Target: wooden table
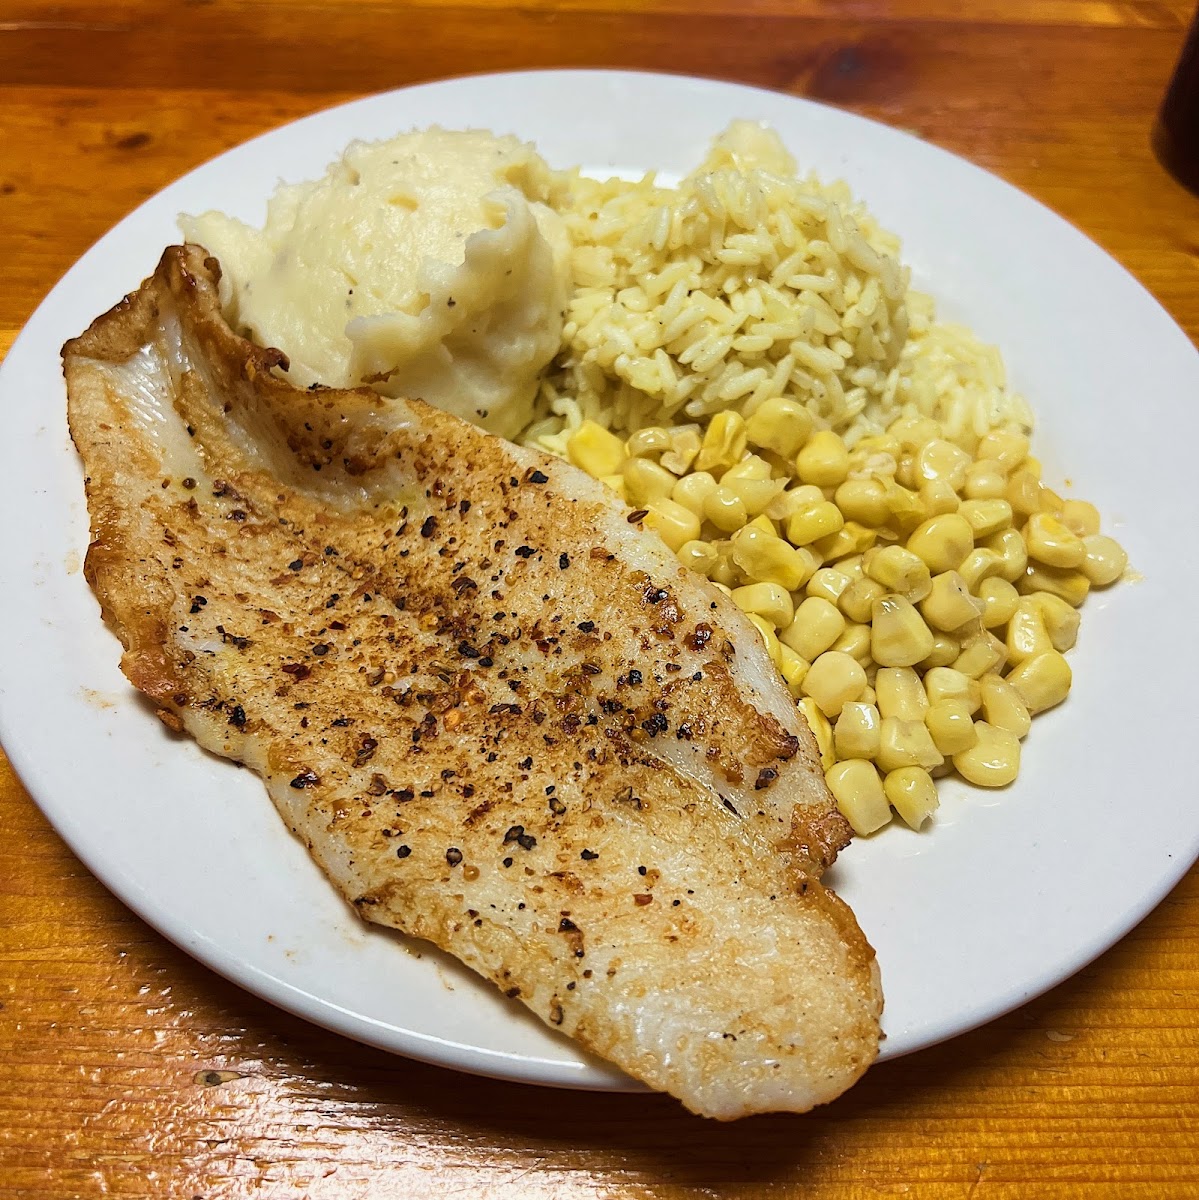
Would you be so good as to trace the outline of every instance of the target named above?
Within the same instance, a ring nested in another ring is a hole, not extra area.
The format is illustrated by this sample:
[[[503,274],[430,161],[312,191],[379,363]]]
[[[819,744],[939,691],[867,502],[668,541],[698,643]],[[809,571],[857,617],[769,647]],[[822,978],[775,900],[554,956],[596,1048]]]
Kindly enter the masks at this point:
[[[65,848],[2,761],[0,768],[0,1197],[383,1197],[473,1194],[484,1197],[870,1196],[901,1193],[923,1198],[1085,1195],[1150,1198],[1199,1195],[1199,874],[1193,872],[1136,931],[1078,976],[1022,1010],[951,1043],[875,1069],[841,1101],[804,1118],[761,1118],[726,1127],[689,1117],[670,1099],[561,1093],[470,1078],[374,1053],[277,1011],[214,976],[157,936],[107,893]],[[178,1],[6,0],[0,11],[0,353],[61,273],[121,215],[190,167],[262,130],[358,94],[464,72],[548,66],[621,66],[684,71],[761,84],[828,101],[914,131],[1004,176],[1073,220],[1139,277],[1194,339],[1199,335],[1199,203],[1161,171],[1148,150],[1148,128],[1191,15],[1182,0],[574,0],[472,0]]]

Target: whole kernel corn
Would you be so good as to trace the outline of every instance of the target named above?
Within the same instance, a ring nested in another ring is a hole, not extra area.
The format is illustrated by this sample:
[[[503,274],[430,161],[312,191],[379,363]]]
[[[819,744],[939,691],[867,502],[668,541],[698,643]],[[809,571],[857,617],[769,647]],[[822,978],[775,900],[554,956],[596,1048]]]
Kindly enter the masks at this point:
[[[615,493],[622,501],[627,503],[627,497],[625,483],[623,474],[616,474],[612,475],[599,477],[601,482]]]
[[[813,661],[803,680],[802,689],[805,694],[814,700],[824,714],[830,718],[838,716],[846,702],[857,700],[867,686],[866,674],[858,662],[848,654],[829,650],[822,654]]]
[[[1001,670],[1007,660],[1007,650],[1005,645],[989,632],[984,631],[967,638],[962,644],[962,650],[953,665],[955,669],[977,680],[988,672]]]
[[[942,631],[933,630],[933,647],[930,652],[918,665],[921,669],[926,671],[934,668],[951,666],[961,652],[960,640]]]
[[[919,767],[901,767],[887,773],[883,781],[884,793],[888,801],[909,827],[918,831],[940,806],[934,781],[927,771]]]
[[[839,759],[873,759],[878,753],[881,737],[881,716],[875,704],[859,701],[845,702],[834,726],[834,749]]]
[[[1030,562],[1024,574],[1016,583],[1017,588],[1023,595],[1030,595],[1036,592],[1048,592],[1061,598],[1074,607],[1081,605],[1089,592],[1090,582],[1087,576],[1080,571],[1056,568],[1043,564]]]
[[[816,597],[809,597],[799,604],[793,620],[779,635],[782,641],[805,659],[812,661],[832,647],[845,630],[846,622],[841,612],[829,601]]]
[[[798,589],[808,580],[814,568],[814,558],[771,533],[766,532],[756,525],[747,525],[735,532],[730,540],[732,559],[750,581],[776,583],[790,592]]]
[[[802,696],[802,683],[810,667],[810,663],[784,643],[780,641],[779,662],[779,669],[793,696],[797,699]]]
[[[923,681],[931,706],[953,700],[961,701],[967,705],[968,711],[972,714],[978,710],[981,702],[980,686],[976,680],[951,667],[937,667],[926,672]]]
[[[978,595],[980,586],[984,581],[1001,576],[1005,561],[997,552],[983,548],[976,548],[969,553],[958,568],[958,573],[971,593]]]
[[[977,737],[969,704],[965,700],[947,699],[930,706],[924,717],[925,723],[937,749],[943,755],[948,757],[966,750],[975,744]]]
[[[931,517],[918,526],[907,539],[907,548],[925,561],[933,575],[956,569],[974,546],[973,530],[967,520],[955,511]]]
[[[919,606],[921,615],[931,628],[950,633],[962,627],[979,616],[983,608],[982,603],[973,596],[960,574],[955,570],[948,570],[933,576],[928,594]]]
[[[820,554],[825,562],[837,562],[846,557],[861,554],[875,543],[878,533],[853,521],[846,521],[840,530],[820,539],[813,544],[814,551]]]
[[[726,409],[714,415],[704,433],[700,449],[695,461],[696,468],[701,471],[716,467],[727,468],[738,462],[744,455],[747,445],[746,423],[739,413]]]
[[[1103,534],[1093,534],[1083,538],[1085,553],[1080,569],[1090,583],[1100,587],[1107,586],[1119,579],[1128,566],[1128,556],[1122,547],[1113,539]]]
[[[1017,530],[1008,528],[989,535],[982,539],[982,547],[996,551],[1005,561],[1000,577],[1016,585],[1023,578],[1028,564],[1027,553],[1023,538]]]
[[[697,426],[687,425],[669,429],[670,449],[661,454],[660,463],[675,474],[681,476],[689,469],[697,456],[702,444],[701,436]]]
[[[835,605],[839,602],[840,597],[853,581],[849,576],[834,568],[822,568],[816,569],[808,580],[805,588],[807,596],[824,599]]]
[[[770,450],[788,459],[793,458],[809,438],[813,428],[813,420],[807,409],[795,401],[780,397],[765,400],[750,417],[746,428],[747,438],[750,444]]]
[[[619,473],[623,466],[627,452],[623,441],[593,420],[584,420],[568,438],[566,444],[567,457],[571,463],[597,478],[601,478]]]
[[[726,487],[718,486],[707,494],[704,500],[704,517],[718,529],[726,533],[730,533],[746,524],[749,516],[743,501]]]
[[[718,487],[716,479],[709,472],[694,472],[678,480],[671,491],[671,499],[687,508],[703,520],[704,517],[704,504],[706,497]]]
[[[1025,520],[1033,514],[1041,511],[1042,495],[1042,486],[1038,478],[1028,467],[1028,459],[1024,465],[1009,477],[1005,497],[1011,506],[1016,520]]]
[[[838,602],[839,608],[850,620],[864,624],[871,622],[874,603],[888,593],[887,589],[876,580],[865,577],[851,582],[841,595]]]
[[[1011,507],[1006,500],[999,498],[967,499],[959,508],[958,512],[970,525],[976,541],[1011,527],[1013,518]]]
[[[1012,584],[1000,577],[984,578],[978,589],[978,597],[983,603],[982,621],[985,628],[993,630],[1006,625],[1016,611],[1021,596]]]
[[[1054,648],[1045,625],[1042,607],[1034,597],[1024,596],[1018,602],[1014,613],[1007,623],[1006,640],[1009,662],[1016,665],[1035,655]]]
[[[820,755],[822,768],[826,771],[834,765],[836,761],[833,738],[833,727],[814,700],[807,695],[798,701],[798,706],[815,738]]]
[[[644,526],[657,531],[665,543],[677,554],[684,545],[698,538],[701,527],[699,518],[691,511],[667,497],[660,497],[648,502]]]
[[[756,612],[746,612],[747,619],[755,626],[762,638],[772,662],[777,668],[781,668],[781,645],[778,641],[771,623]]]
[[[741,500],[750,516],[755,516],[764,513],[784,490],[785,484],[783,480],[761,479],[749,477],[736,477],[730,480],[727,473],[721,479],[720,487],[726,489]]]
[[[830,649],[848,654],[865,667],[872,662],[872,639],[871,626],[864,624],[848,623],[844,631]]]
[[[882,717],[897,717],[907,720],[923,720],[929,707],[927,696],[918,672],[911,667],[879,668],[875,677],[874,686],[876,691],[878,708]]]
[[[1100,534],[1100,514],[1093,504],[1081,500],[1071,499],[1064,502],[1060,519],[1079,538]]]
[[[977,741],[973,747],[952,756],[952,761],[958,772],[968,781],[979,786],[990,787],[1001,787],[1010,784],[1017,776],[1020,763],[1020,743],[1015,734],[979,720],[976,724]]]
[[[872,547],[863,554],[862,564],[865,575],[882,585],[886,591],[901,595],[913,603],[923,600],[931,589],[931,574],[926,563],[910,550],[896,545]]]
[[[792,544],[798,546],[808,546],[829,535],[837,533],[844,527],[845,521],[843,516],[834,504],[823,499],[818,502],[807,505],[793,512],[786,522],[787,537]]]
[[[1072,684],[1072,671],[1064,656],[1054,649],[1027,659],[1012,670],[1006,677],[1006,681],[1017,693],[1031,714],[1035,715],[1062,702],[1066,697]]]
[[[709,575],[719,558],[718,550],[709,542],[696,539],[685,543],[676,553],[682,565],[695,572],[702,575]]]
[[[788,591],[775,583],[755,583],[735,588],[732,594],[733,601],[745,612],[759,615],[777,629],[787,628],[794,619],[794,604]]]
[[[943,482],[954,492],[959,492],[965,486],[970,468],[974,464],[971,456],[953,443],[942,438],[934,438],[920,446],[916,452],[915,463],[918,478],[926,482]]]
[[[969,469],[962,492],[968,501],[997,500],[1002,498],[1006,491],[1007,477],[1000,464],[992,460],[983,459],[975,462]]]
[[[841,438],[831,431],[821,431],[811,436],[796,456],[796,472],[801,481],[823,487],[836,486],[845,481],[848,474],[848,452]]]
[[[993,430],[982,436],[976,451],[976,459],[996,462],[1001,469],[1009,473],[1021,464],[1028,456],[1030,445],[1028,438],[1022,434],[1005,430]]]
[[[880,746],[875,760],[881,770],[888,771],[907,766],[917,766],[927,769],[940,765],[945,757],[938,751],[924,722],[883,717],[880,724]]]
[[[736,479],[766,480],[772,478],[772,470],[768,461],[757,455],[747,454],[737,462],[725,470],[720,477],[720,482],[726,484]]]
[[[1022,532],[1029,558],[1050,566],[1069,569],[1081,566],[1085,557],[1085,547],[1083,541],[1062,522],[1047,512],[1037,512],[1030,516]]]
[[[857,834],[864,837],[891,822],[891,807],[885,795],[882,781],[872,763],[858,759],[851,759],[837,764],[826,771],[826,783],[837,804],[839,810]]]
[[[884,499],[890,513],[890,520],[901,533],[906,534],[917,528],[929,515],[919,494],[892,481],[886,481],[884,485]]]
[[[924,659],[933,648],[933,636],[926,623],[910,602],[900,595],[888,594],[874,602],[872,613],[871,642],[871,656],[881,666],[912,666]]]
[[[633,456],[648,456],[668,451],[672,448],[672,442],[668,430],[662,427],[653,426],[641,429],[634,433],[627,439],[626,448],[629,454]]]
[[[985,721],[994,726],[1006,730],[1021,739],[1028,734],[1031,724],[1031,716],[1021,696],[1009,682],[997,674],[991,673],[980,679],[982,703],[981,708]]]
[[[891,515],[886,500],[886,489],[875,479],[851,479],[847,480],[836,489],[834,501],[846,520],[852,520],[868,527],[876,527],[885,524]]]
[[[1076,609],[1058,596],[1047,592],[1036,592],[1029,597],[1038,607],[1047,633],[1054,649],[1063,653],[1073,647],[1076,643],[1081,621],[1080,615]]]
[[[935,480],[921,483],[919,490],[920,499],[929,518],[957,512],[960,506],[960,499],[957,493],[949,483],[943,480]]]

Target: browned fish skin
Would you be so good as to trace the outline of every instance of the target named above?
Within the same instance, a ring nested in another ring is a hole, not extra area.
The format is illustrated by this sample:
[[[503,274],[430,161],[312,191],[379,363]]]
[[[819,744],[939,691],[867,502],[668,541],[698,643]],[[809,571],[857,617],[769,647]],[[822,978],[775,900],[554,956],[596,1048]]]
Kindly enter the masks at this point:
[[[560,1030],[698,1112],[727,1119],[754,1111],[803,1110],[839,1095],[876,1056],[881,999],[873,955],[848,909],[816,879],[849,836],[824,787],[811,738],[751,626],[724,596],[690,574],[601,486],[567,464],[505,443],[421,403],[384,400],[367,391],[297,391],[271,373],[283,357],[235,338],[218,314],[215,262],[196,247],[168,249],[153,279],[64,348],[71,431],[85,463],[93,536],[85,572],[124,648],[122,668],[170,726],[261,773],[281,814],[362,916],[441,945]]]

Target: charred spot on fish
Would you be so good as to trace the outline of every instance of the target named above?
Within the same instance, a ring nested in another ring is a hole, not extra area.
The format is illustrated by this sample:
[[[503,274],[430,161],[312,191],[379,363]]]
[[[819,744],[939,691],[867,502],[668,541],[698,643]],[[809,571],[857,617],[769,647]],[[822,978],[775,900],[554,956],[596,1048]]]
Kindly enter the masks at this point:
[[[239,650],[244,650],[252,644],[252,640],[248,637],[236,635],[228,632],[223,625],[219,624],[216,627],[216,631],[220,636],[223,643],[230,644]]]
[[[429,515],[423,522],[420,529],[420,534],[422,538],[429,539],[435,535],[437,528],[437,520],[435,516]]]
[[[707,644],[713,634],[712,627],[705,622],[698,622],[694,631],[684,639],[685,646],[692,651],[701,651]]]
[[[243,706],[239,705],[235,705],[232,710],[227,724],[240,728],[244,727],[247,721],[247,717]]]
[[[556,815],[560,816],[565,814],[567,810],[566,805],[561,800],[556,797],[551,797],[548,802],[550,810]]]
[[[537,484],[543,484],[548,482],[548,476],[538,469],[534,469],[526,477],[530,483]]]
[[[317,643],[312,648],[312,653],[318,657],[322,657],[326,655],[332,647],[326,643]]]
[[[296,572],[300,571],[304,567],[304,563],[302,559],[296,559],[291,561],[288,565],[289,570]]]
[[[778,777],[778,773],[775,769],[767,767],[759,771],[754,784],[755,790],[761,790],[766,787]]]
[[[290,786],[295,789],[301,790],[320,785],[320,779],[316,772],[310,769],[303,771],[290,781]]]
[[[528,545],[520,545],[514,552],[517,556],[526,559],[530,558],[536,554],[536,550]]]
[[[739,818],[741,815],[737,809],[728,798],[721,796],[721,800],[722,804],[725,808]]]
[[[567,553],[564,552],[559,555],[559,569],[564,570],[570,567],[570,560]]]
[[[599,853],[586,848],[581,851],[580,858],[585,861],[593,861],[599,858]]]
[[[410,856],[412,852],[411,848],[408,844],[403,844],[398,846],[396,852],[396,857],[400,859],[404,859]]]
[[[311,674],[311,670],[306,664],[296,663],[288,663],[281,666],[281,671],[286,674],[291,676],[294,681],[298,682],[308,678]]]
[[[641,723],[641,726],[651,738],[655,737],[660,733],[664,733],[668,728],[668,720],[661,712],[657,712]]]
[[[462,851],[456,847],[449,847],[445,853],[445,859],[449,866],[454,867],[460,864],[463,859]]]

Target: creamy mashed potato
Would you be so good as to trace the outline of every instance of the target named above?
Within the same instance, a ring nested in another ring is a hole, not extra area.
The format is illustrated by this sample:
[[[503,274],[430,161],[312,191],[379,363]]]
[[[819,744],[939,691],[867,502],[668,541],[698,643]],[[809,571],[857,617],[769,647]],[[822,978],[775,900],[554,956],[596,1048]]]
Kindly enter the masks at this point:
[[[384,394],[420,398],[510,438],[529,422],[540,373],[560,348],[563,318],[570,292],[569,242],[563,223],[550,206],[555,176],[530,145],[483,131],[448,131],[436,127],[375,143],[355,142],[318,181],[280,186],[270,202],[262,230],[217,212],[180,218],[185,237],[206,247],[222,264],[222,301],[231,320],[261,343],[281,348],[290,358],[289,378],[299,385],[372,386]]]

